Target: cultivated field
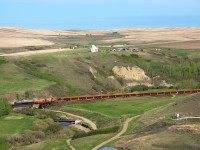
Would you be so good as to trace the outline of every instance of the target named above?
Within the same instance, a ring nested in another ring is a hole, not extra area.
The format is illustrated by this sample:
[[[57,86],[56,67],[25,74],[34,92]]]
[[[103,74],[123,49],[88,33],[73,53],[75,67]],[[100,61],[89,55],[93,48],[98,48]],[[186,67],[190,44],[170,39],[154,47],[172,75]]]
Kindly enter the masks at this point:
[[[0,53],[7,53],[20,51],[35,50],[49,49],[56,48],[68,48],[76,46],[87,46],[93,44],[103,45],[120,44],[138,44],[142,45],[147,44],[164,44],[163,47],[168,47],[168,43],[169,44],[172,43],[170,47],[175,48],[195,48],[195,49],[199,48],[198,40],[200,40],[200,28],[167,28],[149,29],[145,28],[127,29],[100,30],[94,30],[92,31],[88,30],[82,31],[50,30],[36,30],[20,28],[0,28]],[[173,43],[174,42],[180,42],[178,43]]]

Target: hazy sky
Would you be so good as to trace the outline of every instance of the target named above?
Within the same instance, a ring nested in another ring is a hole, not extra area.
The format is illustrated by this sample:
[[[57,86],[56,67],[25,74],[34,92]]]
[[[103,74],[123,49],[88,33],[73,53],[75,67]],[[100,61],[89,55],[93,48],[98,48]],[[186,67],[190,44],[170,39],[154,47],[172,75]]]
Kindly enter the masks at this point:
[[[200,0],[0,0],[0,26],[15,26],[31,28],[63,29],[107,29],[111,28],[134,27],[177,27],[181,26],[200,27]]]

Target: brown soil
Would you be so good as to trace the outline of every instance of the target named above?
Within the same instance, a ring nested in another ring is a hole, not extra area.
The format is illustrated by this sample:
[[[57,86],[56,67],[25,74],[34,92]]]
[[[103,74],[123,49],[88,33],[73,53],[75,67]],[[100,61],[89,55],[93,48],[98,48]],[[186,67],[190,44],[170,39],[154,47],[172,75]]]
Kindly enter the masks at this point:
[[[188,49],[200,49],[200,41],[186,41],[184,42],[178,42],[166,44],[159,44],[154,46],[156,46],[166,48],[173,48]]]
[[[18,47],[29,46],[46,45],[50,45],[54,44],[49,38],[64,36],[83,36],[87,34],[98,35],[104,35],[110,33],[117,32],[124,36],[123,38],[115,37],[117,38],[108,39],[100,41],[98,42],[105,43],[123,42],[134,43],[141,43],[146,44],[144,43],[154,42],[158,43],[163,42],[182,42],[189,41],[189,43],[185,46],[199,48],[199,44],[198,43],[194,44],[190,44],[190,41],[196,41],[200,40],[200,28],[137,28],[123,29],[101,30],[84,30],[76,31],[70,30],[72,31],[60,30],[36,30],[20,28],[8,27],[7,28],[3,27],[5,28],[0,28],[0,47],[14,47],[12,46]],[[177,47],[177,44],[172,47]],[[186,45],[182,45],[183,47]]]

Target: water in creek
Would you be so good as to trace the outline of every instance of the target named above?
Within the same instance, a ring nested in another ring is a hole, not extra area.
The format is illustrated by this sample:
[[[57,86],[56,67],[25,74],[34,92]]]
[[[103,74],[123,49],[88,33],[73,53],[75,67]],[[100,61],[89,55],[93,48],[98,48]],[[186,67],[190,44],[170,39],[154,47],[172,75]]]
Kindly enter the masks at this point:
[[[65,121],[67,122],[62,122],[64,121],[60,122],[57,123],[59,123],[61,127],[66,128],[72,123]]]

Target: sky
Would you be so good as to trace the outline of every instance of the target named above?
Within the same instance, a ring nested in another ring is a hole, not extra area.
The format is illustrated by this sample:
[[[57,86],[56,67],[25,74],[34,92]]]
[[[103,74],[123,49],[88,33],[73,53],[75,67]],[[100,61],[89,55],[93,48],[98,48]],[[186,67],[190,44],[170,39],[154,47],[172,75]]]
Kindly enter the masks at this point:
[[[146,27],[150,28],[163,27],[200,27],[200,0],[0,0],[0,26],[10,26],[30,28],[39,29],[75,29],[79,30],[84,29],[101,29],[124,28],[139,28]]]

